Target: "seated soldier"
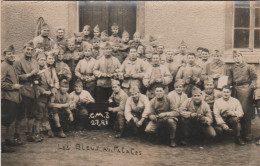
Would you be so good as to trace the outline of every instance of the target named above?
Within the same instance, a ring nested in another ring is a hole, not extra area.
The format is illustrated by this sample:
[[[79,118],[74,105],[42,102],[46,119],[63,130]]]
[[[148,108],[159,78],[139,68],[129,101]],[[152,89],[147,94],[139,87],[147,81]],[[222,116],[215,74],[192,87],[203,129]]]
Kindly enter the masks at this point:
[[[55,67],[56,71],[59,81],[64,80],[62,79],[66,79],[69,82],[71,80],[72,76],[72,74],[69,67],[66,63],[63,62],[64,56],[64,50],[60,48],[59,47],[59,52],[57,56],[57,59],[55,63]]]
[[[176,147],[175,138],[176,124],[178,120],[177,116],[180,115],[175,106],[175,103],[171,103],[171,101],[164,92],[163,86],[157,86],[155,89],[155,98],[152,99],[150,103],[150,107],[149,118],[151,120],[146,127],[145,132],[151,133],[158,132],[159,127],[165,126],[168,127],[170,134],[170,146],[172,147]]]
[[[166,95],[168,92],[168,85],[172,80],[172,76],[167,67],[163,65],[160,64],[160,58],[158,54],[156,53],[155,52],[152,56],[152,58],[153,64],[151,68],[147,69],[144,75],[143,79],[143,83],[144,85],[147,89],[147,95],[149,99],[152,99],[154,96],[154,91],[156,86],[159,85],[159,84],[164,86],[164,90]]]
[[[49,111],[52,116],[55,123],[55,127],[59,128],[58,129],[58,137],[63,138],[67,137],[66,136],[63,131],[63,127],[60,122],[61,121],[63,121],[65,126],[66,122],[68,119],[71,123],[73,120],[73,115],[71,111],[70,112],[70,107],[69,107],[71,103],[69,99],[68,88],[69,88],[69,84],[65,79],[60,82],[60,88],[58,92],[56,94],[52,96],[48,105],[49,107]],[[64,113],[68,114],[70,116],[65,116],[69,118],[63,119],[62,118],[63,116],[64,118]]]
[[[245,145],[244,141],[241,139],[241,135],[240,134],[241,130],[240,119],[242,118],[244,114],[242,108],[242,107],[239,101],[231,96],[231,88],[228,86],[224,86],[222,90],[222,94],[223,94],[222,98],[217,99],[214,104],[214,113],[217,125],[216,127],[216,131],[218,132],[227,131],[231,130],[230,127],[234,130],[235,138],[235,142],[240,145]]]
[[[134,133],[137,134],[137,132],[143,130],[145,125],[144,122],[147,117],[150,110],[150,105],[149,100],[146,95],[141,94],[138,87],[134,86],[133,85],[130,89],[130,92],[131,96],[127,99],[125,109],[125,117],[127,125],[131,127],[133,126]]]
[[[70,106],[70,108],[73,114],[74,119],[74,127],[78,129],[79,130],[83,130],[85,127],[88,116],[88,111],[86,107],[88,104],[92,103],[96,102],[95,101],[88,91],[84,90],[83,89],[83,85],[82,81],[78,79],[78,80],[75,81],[74,87],[74,91],[70,93],[69,97],[70,97],[71,102],[73,102]]]
[[[115,114],[116,114],[116,120],[115,124],[118,123],[119,127],[119,129],[120,133],[115,135],[115,138],[119,138],[123,136],[125,121],[124,114],[126,101],[128,97],[126,93],[122,90],[120,86],[120,82],[117,80],[112,80],[112,82],[111,83],[113,92],[108,101],[109,101],[109,105],[108,110],[109,111]],[[115,127],[116,129],[116,124]]]
[[[188,98],[184,103],[183,102],[180,109],[180,113],[183,118],[181,124],[182,122],[182,127],[183,131],[184,139],[182,144],[187,144],[186,140],[188,136],[190,127],[193,127],[193,129],[197,129],[202,130],[205,135],[210,138],[216,137],[216,133],[212,125],[213,120],[212,113],[209,106],[202,98],[202,93],[200,89],[195,87],[194,87],[192,91],[192,98]]]

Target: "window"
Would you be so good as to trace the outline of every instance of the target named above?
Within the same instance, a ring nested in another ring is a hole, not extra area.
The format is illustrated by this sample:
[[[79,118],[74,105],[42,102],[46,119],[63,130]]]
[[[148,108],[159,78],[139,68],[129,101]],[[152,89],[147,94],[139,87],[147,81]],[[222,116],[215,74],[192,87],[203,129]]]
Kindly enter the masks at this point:
[[[234,3],[234,13],[233,38],[233,48],[244,49],[249,49],[251,50],[260,49],[260,2],[237,1],[236,1]]]

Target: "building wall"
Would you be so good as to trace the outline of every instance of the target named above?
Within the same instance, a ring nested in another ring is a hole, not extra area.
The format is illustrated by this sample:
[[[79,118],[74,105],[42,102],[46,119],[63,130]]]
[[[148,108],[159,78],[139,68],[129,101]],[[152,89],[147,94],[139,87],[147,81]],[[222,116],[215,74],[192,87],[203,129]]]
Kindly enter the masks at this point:
[[[176,48],[180,43],[183,39],[186,42],[190,50],[193,51],[200,46],[208,48],[212,50],[219,49],[224,51],[225,43],[225,2],[189,2],[174,1],[170,2],[145,2],[145,36],[148,37],[148,35],[153,34],[159,37],[159,41],[167,47],[172,48]]]
[[[35,33],[37,20],[39,17],[43,17],[45,21],[50,27],[50,36],[53,38],[55,34],[55,27],[59,26],[63,26],[64,28],[68,29],[69,25],[68,18],[69,18],[68,13],[68,2],[12,2],[2,2],[2,10],[1,15],[2,13],[1,42],[1,53],[9,44],[14,44],[17,53],[22,52],[22,48],[24,43],[34,38]]]

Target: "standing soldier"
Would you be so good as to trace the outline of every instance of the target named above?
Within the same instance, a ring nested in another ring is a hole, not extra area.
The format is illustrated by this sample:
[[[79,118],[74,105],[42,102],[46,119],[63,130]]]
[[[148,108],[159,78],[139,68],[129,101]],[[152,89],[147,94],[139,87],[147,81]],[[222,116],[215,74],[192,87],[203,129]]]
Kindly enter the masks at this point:
[[[57,59],[55,63],[55,67],[57,75],[59,79],[60,82],[61,80],[65,79],[69,82],[71,80],[72,76],[72,74],[69,67],[66,63],[65,64],[63,60],[64,58],[64,50],[61,48],[59,48],[59,54],[57,55]]]
[[[185,81],[184,88],[185,93],[189,96],[187,97],[191,97],[191,93],[193,86],[200,86],[201,84],[201,75],[202,71],[201,67],[197,66],[195,62],[196,58],[194,53],[189,53],[187,56],[187,62],[185,65],[181,66],[178,72],[177,71],[176,79],[182,79]]]
[[[167,67],[163,65],[160,64],[160,59],[159,54],[155,53],[152,56],[152,60],[153,64],[151,68],[147,69],[144,76],[143,81],[144,86],[147,88],[147,95],[149,99],[152,99],[154,96],[155,87],[158,85],[163,85],[165,93],[166,95],[168,92],[168,85],[172,80],[172,76]]]
[[[47,52],[45,51],[50,51],[55,48],[57,48],[57,46],[54,40],[49,37],[49,26],[45,23],[44,23],[41,28],[41,34],[33,39],[33,44],[35,49],[38,43],[42,43],[43,45],[44,51]]]
[[[100,38],[100,29],[98,25],[96,25],[93,29],[93,38]]]
[[[206,67],[206,66],[210,61],[209,60],[209,56],[210,54],[208,49],[206,48],[204,48],[201,53],[201,60],[197,60],[196,62],[202,69],[203,71]]]
[[[138,88],[139,87],[133,86],[130,88],[130,92],[131,96],[127,99],[125,109],[125,117],[127,125],[132,127],[133,125],[133,129],[136,135],[139,130],[139,132],[143,130],[144,130],[145,124],[145,120],[146,118],[147,120],[150,109],[150,105],[149,100],[146,95],[141,94]]]
[[[84,49],[83,53],[85,57],[85,58],[79,61],[76,67],[75,72],[76,77],[82,81],[85,89],[95,98],[95,91],[96,83],[96,79],[93,73],[94,71],[94,66],[96,62],[96,61],[92,56],[92,47],[88,47]]]
[[[15,51],[13,45],[12,45],[3,51],[4,61],[1,65],[1,121],[2,125],[6,127],[4,139],[5,139],[5,144],[2,144],[2,149],[1,149],[3,153],[14,152],[14,150],[8,146],[15,145],[21,145],[22,143],[20,139],[15,136],[14,138],[10,138],[10,126],[14,123],[17,116],[19,107],[19,103],[21,102],[21,98],[20,89],[23,86],[19,84],[18,76],[13,66],[13,64],[15,60],[15,54],[14,56]],[[2,139],[3,141],[3,136]]]
[[[100,45],[101,39],[96,37],[94,37],[92,41],[93,43],[92,57],[97,60],[101,58],[102,54],[101,56]]]
[[[175,137],[176,125],[178,120],[177,116],[179,116],[179,112],[177,112],[175,105],[175,103],[171,103],[171,101],[164,92],[163,86],[159,86],[155,88],[155,98],[152,99],[150,103],[150,111],[148,116],[151,121],[150,121],[146,127],[145,132],[151,133],[158,132],[159,127],[166,127],[169,129],[170,135],[170,147],[176,147]]]
[[[140,40],[141,40],[141,34],[139,32],[135,32],[133,36],[133,40],[131,40],[129,41],[129,45],[132,46],[138,47],[139,45],[143,45]]]
[[[177,57],[175,58],[178,62],[178,63],[182,64],[180,65],[186,64],[187,56],[187,49],[188,49],[187,45],[183,40],[178,47],[178,51],[179,51],[175,56]]]
[[[122,90],[120,86],[120,82],[116,80],[112,80],[112,88],[113,92],[108,101],[109,101],[109,105],[108,110],[109,111],[115,114],[116,114],[116,119],[115,124],[117,124],[118,124],[120,133],[115,135],[115,138],[119,138],[123,136],[124,130],[125,120],[124,116],[125,108],[126,101],[128,97],[126,93]],[[116,125],[115,126],[116,129]]]
[[[157,51],[158,40],[159,39],[155,36],[150,35],[149,38],[150,46],[147,47],[152,51],[152,53],[156,51]]]
[[[145,58],[145,46],[143,45],[139,45],[137,48],[137,50],[138,58],[143,59]]]
[[[67,47],[67,39],[65,37],[65,28],[61,27],[58,27],[56,31],[56,43],[58,47],[60,47],[65,50]]]
[[[164,52],[164,45],[162,44],[158,44],[157,49],[157,51],[160,57],[160,62],[161,64],[165,64],[166,58]]]
[[[94,74],[97,78],[97,90],[96,88],[97,97],[96,95],[97,102],[101,102],[102,103],[108,100],[112,93],[111,84],[111,78],[112,78],[118,73],[116,73],[119,69],[121,64],[120,63],[118,59],[112,56],[112,47],[108,42],[105,47],[104,56],[103,56],[98,60],[96,62],[94,68]]]
[[[89,43],[91,42],[90,32],[91,30],[90,31],[90,26],[89,25],[85,25],[83,28],[82,32],[83,34],[83,39],[82,40]]]
[[[140,89],[142,86],[142,80],[144,76],[145,68],[146,67],[144,64],[143,60],[142,60],[138,58],[137,57],[136,47],[135,46],[131,46],[129,50],[129,58],[126,59],[123,63],[120,69],[120,71],[123,75],[121,79],[123,79],[122,87],[125,92],[129,95],[130,95],[129,91],[130,87],[134,85],[138,87]]]
[[[243,137],[245,141],[251,141],[252,139],[251,126],[251,114],[254,109],[253,108],[252,93],[251,93],[253,88],[255,88],[257,77],[256,71],[254,67],[250,65],[243,61],[243,57],[242,54],[234,51],[233,56],[235,63],[228,71],[229,81],[233,86],[233,96],[239,100],[242,106],[244,112],[244,116],[241,120],[242,130],[242,137]]]
[[[120,49],[120,51],[126,53],[127,54],[129,46],[130,46],[129,43],[129,34],[125,29],[122,34],[122,41]]]
[[[100,40],[101,38],[100,45],[100,56],[103,56],[105,48],[105,46],[109,39],[107,30],[105,30],[101,32],[101,35]]]
[[[203,49],[202,47],[199,47],[195,50],[197,51],[196,54],[197,60],[201,60],[202,56],[201,58],[201,54]]]
[[[21,105],[21,109],[19,113],[18,114],[17,120],[15,126],[16,138],[20,140],[20,130],[19,128],[21,125],[22,120],[26,117],[27,119],[27,140],[30,141],[37,141],[39,140],[39,136],[38,134],[36,138],[33,134],[33,129],[36,112],[36,101],[39,95],[38,86],[38,82],[35,78],[39,70],[39,66],[36,60],[32,59],[32,54],[34,50],[33,43],[29,42],[24,45],[24,56],[20,59],[16,61],[15,60],[14,68],[16,69],[20,82],[23,86],[21,89],[22,100]]]
[[[122,53],[124,52],[119,51],[120,47],[120,43],[117,41],[114,42],[110,44],[112,44],[112,48],[113,52],[112,50],[112,56],[117,58],[119,60],[120,64],[122,64],[126,58],[127,56],[127,54]]]
[[[230,126],[234,131],[235,137],[235,142],[240,145],[245,145],[244,141],[241,138],[240,134],[241,130],[240,119],[243,117],[244,113],[242,109],[242,107],[239,101],[235,98],[231,97],[231,88],[227,86],[224,86],[222,90],[223,97],[216,100],[214,104],[214,113],[217,125],[216,130],[220,132],[224,130],[224,131],[228,131],[230,130]]]
[[[111,27],[111,29],[112,35],[109,37],[109,41],[112,42],[113,42],[117,41],[121,43],[121,40],[119,36],[118,37],[119,27],[116,23],[113,23]]]

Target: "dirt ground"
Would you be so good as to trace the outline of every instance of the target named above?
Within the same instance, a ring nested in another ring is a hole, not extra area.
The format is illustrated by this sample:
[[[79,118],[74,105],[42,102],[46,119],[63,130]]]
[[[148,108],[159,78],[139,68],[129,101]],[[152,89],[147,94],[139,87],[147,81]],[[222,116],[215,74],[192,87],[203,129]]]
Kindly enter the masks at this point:
[[[164,165],[182,165],[187,166],[192,165],[196,166],[207,165],[232,165],[237,166],[241,165],[256,166],[260,166],[260,146],[256,146],[254,142],[249,143],[244,146],[235,145],[232,138],[226,137],[224,141],[220,142],[213,141],[215,142],[205,145],[202,143],[193,144],[186,146],[180,146],[176,148],[172,148],[168,147],[168,142],[164,141],[159,143],[150,142],[143,138],[135,136],[131,136],[115,140],[113,131],[109,130],[87,130],[89,131],[67,133],[67,138],[46,138],[42,143],[30,143],[28,142],[24,145],[16,148],[16,152],[9,154],[1,154],[3,166],[71,166],[75,165],[79,166],[106,165],[149,165],[153,166]],[[260,118],[253,119],[253,132],[255,136],[260,136]]]

